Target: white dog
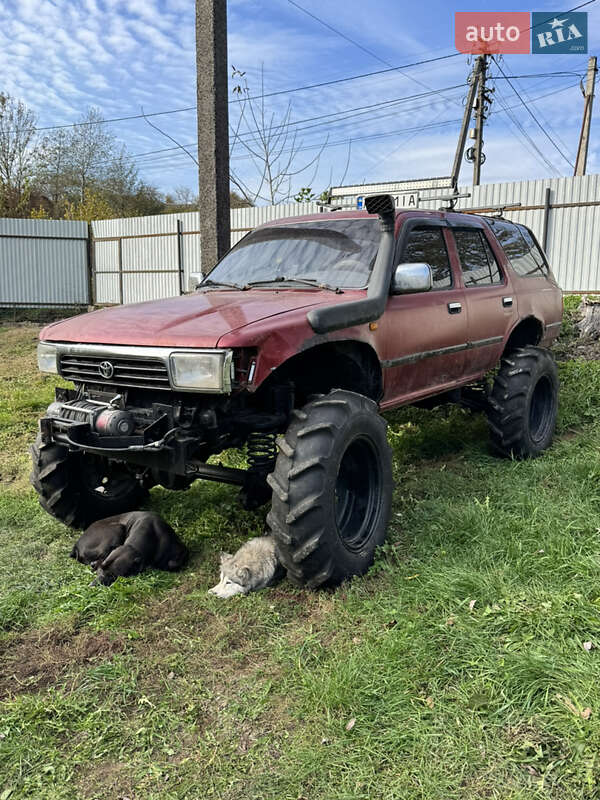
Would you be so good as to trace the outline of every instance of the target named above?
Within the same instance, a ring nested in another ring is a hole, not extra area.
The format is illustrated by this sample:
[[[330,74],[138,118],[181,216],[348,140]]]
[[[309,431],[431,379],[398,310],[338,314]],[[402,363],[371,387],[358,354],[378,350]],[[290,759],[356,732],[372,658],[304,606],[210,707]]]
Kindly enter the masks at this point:
[[[235,554],[221,553],[220,562],[220,580],[218,584],[208,591],[222,598],[229,598],[238,594],[246,594],[266,587],[274,582],[283,571],[278,558],[274,539],[272,535],[264,535],[252,539],[243,544]]]

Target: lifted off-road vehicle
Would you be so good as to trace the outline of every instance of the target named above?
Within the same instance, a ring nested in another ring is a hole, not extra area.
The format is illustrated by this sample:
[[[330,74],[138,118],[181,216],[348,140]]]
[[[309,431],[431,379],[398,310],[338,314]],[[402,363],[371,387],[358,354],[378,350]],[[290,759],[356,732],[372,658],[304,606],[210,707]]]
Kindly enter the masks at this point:
[[[33,452],[32,482],[45,509],[68,525],[81,528],[93,520],[138,507],[152,485],[184,490],[198,478],[239,485],[247,508],[272,501],[267,519],[291,581],[309,587],[332,585],[367,569],[386,534],[393,490],[391,452],[386,439],[386,424],[379,412],[410,404],[431,405],[452,401],[487,411],[493,448],[501,455],[518,458],[535,457],[551,444],[557,411],[558,373],[547,347],[559,334],[563,298],[532,231],[505,220],[452,212],[396,211],[389,195],[376,195],[366,199],[367,211],[323,213],[268,223],[249,234],[217,264],[192,295],[100,310],[50,325],[41,332],[38,353],[39,368],[73,382],[74,389],[59,388],[42,421]],[[230,447],[247,447],[247,471],[208,462],[209,457]]]

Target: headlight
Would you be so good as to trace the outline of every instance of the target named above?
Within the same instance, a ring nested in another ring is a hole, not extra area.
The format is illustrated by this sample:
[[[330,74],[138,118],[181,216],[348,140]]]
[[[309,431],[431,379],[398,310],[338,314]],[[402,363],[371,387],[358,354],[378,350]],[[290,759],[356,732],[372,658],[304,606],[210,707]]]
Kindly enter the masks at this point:
[[[231,391],[231,379],[232,351],[219,351],[202,353],[182,352],[170,354],[170,368],[173,387],[180,389],[227,393]]]
[[[57,349],[54,345],[39,341],[37,349],[37,355],[38,369],[44,373],[58,373],[57,356]]]

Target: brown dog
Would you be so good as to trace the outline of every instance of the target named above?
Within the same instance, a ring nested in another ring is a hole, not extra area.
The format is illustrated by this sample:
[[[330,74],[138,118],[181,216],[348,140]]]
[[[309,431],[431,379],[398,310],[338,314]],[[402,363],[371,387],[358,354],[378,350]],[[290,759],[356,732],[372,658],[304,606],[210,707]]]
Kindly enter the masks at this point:
[[[148,567],[172,571],[180,568],[187,562],[188,550],[170,526],[157,513],[137,511],[118,515],[93,523],[84,533],[73,549],[72,556],[85,563],[89,563],[97,571],[96,582],[108,586],[119,576],[125,577],[138,574]]]

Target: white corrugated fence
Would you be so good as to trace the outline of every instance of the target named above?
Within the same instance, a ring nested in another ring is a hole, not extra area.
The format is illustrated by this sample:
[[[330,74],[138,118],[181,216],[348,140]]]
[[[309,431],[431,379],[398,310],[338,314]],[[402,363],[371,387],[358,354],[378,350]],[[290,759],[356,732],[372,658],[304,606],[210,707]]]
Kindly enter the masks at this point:
[[[190,275],[201,271],[201,249],[199,212],[182,213],[91,222],[92,246],[87,248],[88,226],[83,222],[0,219],[0,306],[23,305],[72,305],[88,303],[90,291],[96,304],[126,303],[177,295],[188,290]],[[503,212],[505,217],[529,226],[544,245],[555,274],[564,291],[600,292],[600,174],[585,176],[460,187],[460,193],[470,193],[470,197],[459,199],[457,210],[489,210],[493,207],[521,203],[520,208]],[[315,203],[290,203],[282,205],[231,209],[231,244],[235,244],[248,232],[262,223],[280,218],[318,212],[321,208]],[[441,201],[426,201],[424,191],[420,208],[438,208]]]
[[[82,305],[89,303],[88,225],[84,222],[72,221],[16,219],[0,219],[0,306],[29,306]]]

